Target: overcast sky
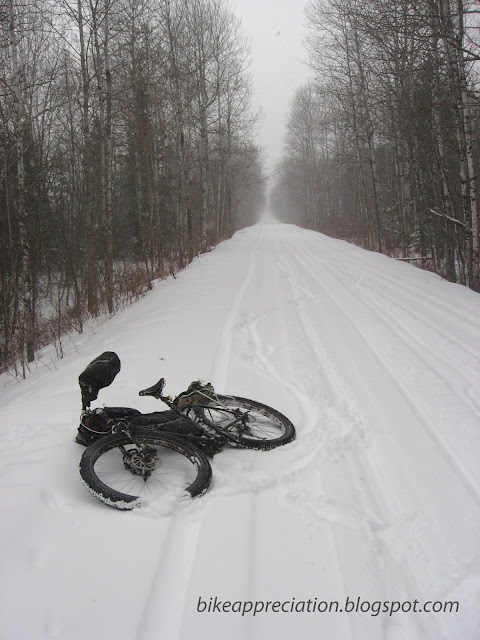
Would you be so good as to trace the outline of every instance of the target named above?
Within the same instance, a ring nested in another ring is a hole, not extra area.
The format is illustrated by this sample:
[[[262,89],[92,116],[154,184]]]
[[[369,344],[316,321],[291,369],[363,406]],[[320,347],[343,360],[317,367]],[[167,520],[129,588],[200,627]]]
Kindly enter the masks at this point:
[[[264,116],[260,131],[261,143],[265,148],[269,171],[272,171],[275,164],[280,158],[282,153],[282,140],[289,111],[289,104],[297,88],[305,82],[309,74],[308,67],[301,62],[307,57],[302,43],[305,35],[304,24],[304,7],[307,0],[232,0],[232,8],[242,22],[245,34],[251,41],[252,66],[251,70],[254,80],[255,97],[254,104],[262,108]]]

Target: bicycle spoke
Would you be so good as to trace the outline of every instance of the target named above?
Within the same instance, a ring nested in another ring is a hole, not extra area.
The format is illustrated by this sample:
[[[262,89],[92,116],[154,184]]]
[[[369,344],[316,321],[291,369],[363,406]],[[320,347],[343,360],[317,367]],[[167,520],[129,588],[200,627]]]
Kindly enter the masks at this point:
[[[236,396],[219,396],[211,401],[196,407],[196,417],[209,426],[223,433],[228,439],[231,434],[230,445],[239,446],[254,448],[267,449],[287,443],[295,437],[294,427],[288,419],[277,411],[261,403]]]
[[[94,467],[98,478],[113,489],[124,493],[134,493],[140,496],[145,495],[154,495],[167,493],[172,489],[181,489],[186,487],[194,481],[197,471],[194,464],[186,457],[165,447],[156,447],[159,467],[153,470],[147,478],[142,475],[137,475],[127,468],[121,451],[117,449],[112,449],[99,458]],[[136,452],[137,447],[125,447],[126,453]]]

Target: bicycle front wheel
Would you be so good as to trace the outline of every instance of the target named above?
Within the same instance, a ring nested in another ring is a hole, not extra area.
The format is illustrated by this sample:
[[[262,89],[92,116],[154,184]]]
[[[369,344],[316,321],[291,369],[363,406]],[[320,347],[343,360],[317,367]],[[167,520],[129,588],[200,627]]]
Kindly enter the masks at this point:
[[[266,450],[289,443],[295,438],[295,428],[289,419],[278,411],[268,406],[256,401],[236,396],[218,395],[205,405],[194,409],[197,418],[206,425],[221,427],[227,435],[232,434],[230,444],[245,448],[249,448]],[[236,416],[241,412],[246,415],[245,420],[235,423]]]
[[[146,429],[138,429],[135,435],[135,443],[124,433],[115,433],[104,437],[87,447],[80,461],[80,475],[88,490],[98,499],[110,506],[120,509],[132,509],[158,497],[164,497],[187,492],[193,497],[199,496],[208,489],[212,475],[210,464],[204,453],[190,443],[170,435]]]

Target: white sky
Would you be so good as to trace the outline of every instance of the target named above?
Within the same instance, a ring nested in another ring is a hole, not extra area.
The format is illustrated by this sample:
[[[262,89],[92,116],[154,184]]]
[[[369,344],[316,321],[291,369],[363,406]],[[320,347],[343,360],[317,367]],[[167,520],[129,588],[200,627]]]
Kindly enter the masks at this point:
[[[236,15],[241,19],[245,34],[251,41],[252,66],[251,70],[254,80],[254,105],[262,108],[264,116],[260,129],[261,143],[265,150],[268,171],[272,171],[276,162],[281,158],[283,141],[290,102],[297,88],[305,82],[309,74],[308,67],[301,62],[306,59],[307,55],[302,43],[305,36],[304,21],[304,7],[307,0],[232,0],[232,7]]]

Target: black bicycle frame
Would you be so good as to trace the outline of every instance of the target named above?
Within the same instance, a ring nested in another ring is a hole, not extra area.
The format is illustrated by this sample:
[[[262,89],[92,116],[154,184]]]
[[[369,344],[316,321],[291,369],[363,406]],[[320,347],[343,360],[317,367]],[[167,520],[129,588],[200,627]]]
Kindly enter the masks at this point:
[[[242,441],[239,437],[227,430],[240,422],[244,422],[247,411],[240,416],[236,417],[233,421],[222,427],[220,427],[212,422],[208,427],[213,429],[216,433],[238,444]],[[160,395],[159,399],[163,402],[170,408],[176,411],[179,415],[183,416],[185,415],[179,407],[167,397]],[[214,408],[219,411],[223,411],[226,413],[232,413],[232,409],[225,408],[218,405]],[[205,409],[212,408],[211,405],[202,405],[196,404],[195,407]],[[195,435],[190,438],[194,439]],[[189,408],[194,409],[194,406]]]

